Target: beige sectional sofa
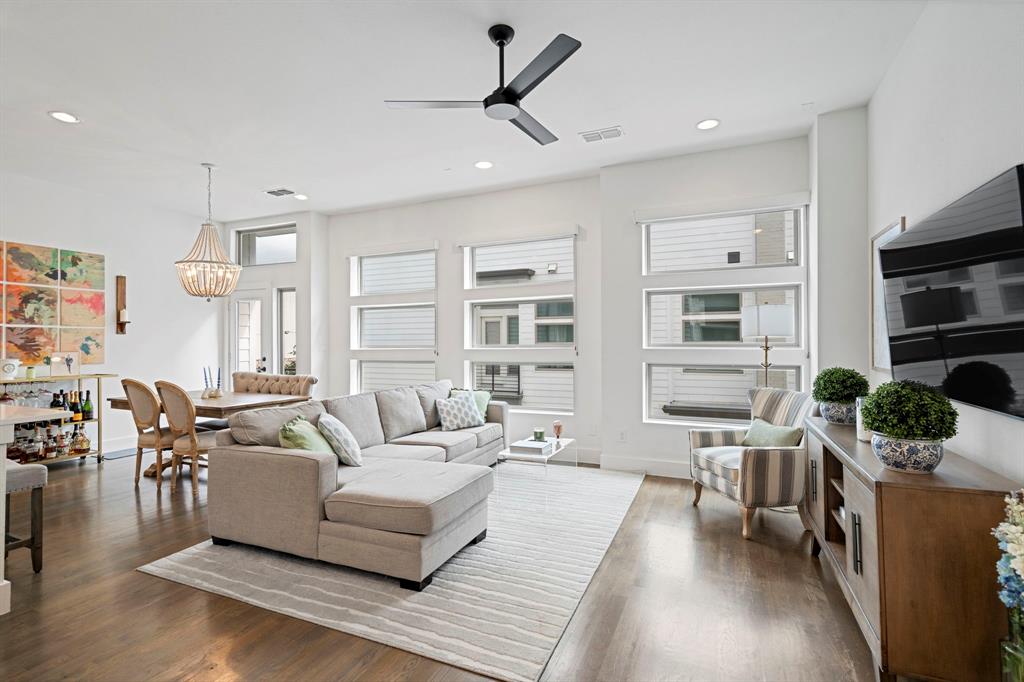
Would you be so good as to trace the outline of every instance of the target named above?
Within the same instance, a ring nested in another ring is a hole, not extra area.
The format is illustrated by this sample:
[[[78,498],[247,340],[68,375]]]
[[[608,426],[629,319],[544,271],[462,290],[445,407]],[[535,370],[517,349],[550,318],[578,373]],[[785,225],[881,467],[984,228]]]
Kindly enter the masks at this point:
[[[468,543],[483,540],[487,526],[487,498],[493,487],[492,466],[506,443],[508,430],[508,404],[490,402],[485,425],[454,431],[441,431],[435,400],[448,397],[452,387],[450,380],[436,383],[312,401],[294,406],[247,411],[232,416],[209,455],[208,510],[210,532],[216,544],[245,543],[397,577],[405,588],[420,589],[429,584],[432,572]],[[335,416],[351,430],[362,450],[363,467],[340,466],[335,454],[278,448],[278,431],[285,422],[300,415],[315,423],[324,412]]]

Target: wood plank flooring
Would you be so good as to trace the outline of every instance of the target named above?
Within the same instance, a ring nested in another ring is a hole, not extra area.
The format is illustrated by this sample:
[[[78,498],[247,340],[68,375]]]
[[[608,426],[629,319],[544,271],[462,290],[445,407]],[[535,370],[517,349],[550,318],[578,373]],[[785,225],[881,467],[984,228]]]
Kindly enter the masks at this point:
[[[260,680],[419,680],[443,682],[485,679],[422,657],[137,572],[134,568],[206,539],[205,482],[195,502],[187,480],[172,497],[166,484],[158,497],[152,478],[132,488],[133,458],[102,463],[70,463],[52,469],[47,489],[43,573],[34,575],[27,549],[10,553],[7,578],[13,582],[13,612],[0,618],[0,680]],[[758,511],[751,542],[740,538],[740,516],[734,504],[707,490],[698,509],[691,507],[693,493],[688,481],[648,477],[543,675],[544,680],[630,681],[665,680],[874,680],[870,654],[831,574],[809,556],[810,534],[804,534],[797,515]],[[12,527],[17,533],[27,526],[28,495],[18,494],[12,501]]]

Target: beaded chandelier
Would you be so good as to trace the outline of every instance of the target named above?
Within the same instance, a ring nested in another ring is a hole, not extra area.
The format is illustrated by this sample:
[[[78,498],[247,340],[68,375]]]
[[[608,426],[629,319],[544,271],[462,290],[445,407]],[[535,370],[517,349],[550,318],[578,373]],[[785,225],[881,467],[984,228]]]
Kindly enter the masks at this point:
[[[223,250],[217,229],[212,220],[212,164],[204,163],[208,176],[207,192],[208,196],[208,216],[190,252],[182,259],[175,263],[180,283],[189,295],[204,298],[208,301],[215,297],[222,297],[231,294],[236,288],[242,267],[231,261]]]

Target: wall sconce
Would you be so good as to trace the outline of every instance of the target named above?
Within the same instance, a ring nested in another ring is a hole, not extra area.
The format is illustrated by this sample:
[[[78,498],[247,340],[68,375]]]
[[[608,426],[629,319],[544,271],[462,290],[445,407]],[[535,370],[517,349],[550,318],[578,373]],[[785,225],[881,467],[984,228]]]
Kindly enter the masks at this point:
[[[116,284],[115,301],[116,319],[116,334],[122,335],[126,333],[129,320],[126,305],[126,276],[118,275],[115,280]]]

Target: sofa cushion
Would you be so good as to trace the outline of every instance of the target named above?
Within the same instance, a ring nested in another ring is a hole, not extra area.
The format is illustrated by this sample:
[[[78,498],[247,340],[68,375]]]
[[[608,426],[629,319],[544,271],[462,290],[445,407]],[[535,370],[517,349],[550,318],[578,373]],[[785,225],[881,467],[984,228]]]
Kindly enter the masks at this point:
[[[342,422],[332,415],[324,413],[319,420],[318,429],[338,457],[341,464],[348,466],[362,466],[362,461],[361,449],[353,434]]]
[[[445,451],[442,447],[432,446],[404,445],[391,444],[383,444],[361,449],[365,464],[366,458],[428,461],[445,462]]]
[[[376,397],[385,439],[388,442],[405,435],[426,430],[426,423],[425,416],[416,392],[412,387],[400,387],[376,392]]]
[[[452,397],[446,400],[440,400],[436,402],[441,421],[441,428],[445,431],[451,431],[485,424],[485,419],[480,413],[476,404],[470,393],[464,392],[453,392]]]
[[[694,464],[700,468],[710,472],[735,484],[739,478],[739,471],[744,447],[740,446],[718,446],[693,449],[692,454]]]
[[[491,394],[489,391],[481,390],[459,389],[453,389],[452,393],[459,392],[471,393],[482,418],[486,420],[487,411],[488,405],[491,399]]]
[[[354,470],[362,474],[339,482],[341,487],[325,500],[325,514],[330,521],[379,530],[420,535],[429,535],[441,530],[473,506],[487,497],[493,488],[493,472],[488,468],[474,465],[444,464],[411,461],[389,466],[366,467]]]
[[[361,449],[383,444],[385,440],[375,393],[362,393],[354,395],[345,396],[324,400],[326,411],[347,426],[354,436]]]
[[[483,447],[495,441],[502,439],[503,435],[502,425],[498,423],[489,422],[479,426],[471,427],[457,431],[456,433],[472,433],[476,436],[477,442],[477,447]]]
[[[428,429],[436,427],[440,424],[440,418],[435,404],[437,399],[446,399],[449,397],[453,384],[449,379],[416,386],[415,390],[425,417],[426,427]]]
[[[329,442],[320,432],[318,428],[302,417],[296,417],[282,426],[279,431],[280,446],[284,448],[305,450],[315,452],[334,452]]]
[[[232,437],[240,444],[279,447],[278,433],[282,426],[296,417],[302,417],[315,425],[318,421],[319,415],[325,413],[324,405],[319,401],[308,401],[296,405],[248,410],[231,415],[228,420]]]
[[[445,431],[433,430],[408,435],[394,440],[391,444],[402,445],[424,445],[442,447],[445,451],[445,460],[450,461],[477,448],[477,435],[466,430],[458,431]]]

